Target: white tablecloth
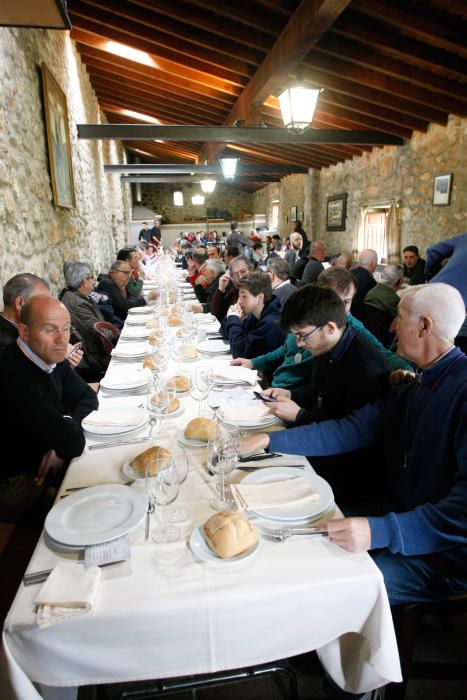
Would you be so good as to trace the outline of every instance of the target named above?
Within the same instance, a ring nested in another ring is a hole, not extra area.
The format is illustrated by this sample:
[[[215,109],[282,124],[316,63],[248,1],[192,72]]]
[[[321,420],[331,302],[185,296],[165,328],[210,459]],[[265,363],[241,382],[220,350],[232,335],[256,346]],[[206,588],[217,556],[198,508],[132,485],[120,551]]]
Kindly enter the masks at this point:
[[[185,541],[168,546],[144,542],[143,526],[132,535],[132,562],[103,569],[95,606],[90,614],[41,631],[34,626],[33,600],[39,588],[21,586],[5,623],[2,682],[10,684],[1,697],[31,700],[40,696],[30,681],[41,685],[42,697],[66,699],[74,697],[75,686],[205,673],[266,662],[317,649],[326,670],[341,687],[353,692],[363,692],[401,678],[397,649],[390,611],[381,574],[367,554],[349,554],[324,538],[298,538],[281,543],[262,541],[259,555],[234,568],[223,569],[196,560]],[[91,452],[87,450],[71,464],[62,487],[120,482],[120,466],[141,451],[142,445],[131,445]],[[192,471],[182,488],[181,500],[192,516],[186,534],[213,514],[208,502],[213,493],[213,480],[198,465],[204,461],[203,451],[192,450]],[[41,538],[29,567],[30,572],[50,568],[62,556],[50,550]],[[192,398],[181,398],[186,410],[180,417],[165,422],[183,427],[196,411]],[[287,456],[270,464],[302,463],[304,458]],[[128,404],[139,404],[143,397],[133,397]],[[197,363],[186,363],[183,368],[190,371]],[[139,482],[130,488],[144,488]]]

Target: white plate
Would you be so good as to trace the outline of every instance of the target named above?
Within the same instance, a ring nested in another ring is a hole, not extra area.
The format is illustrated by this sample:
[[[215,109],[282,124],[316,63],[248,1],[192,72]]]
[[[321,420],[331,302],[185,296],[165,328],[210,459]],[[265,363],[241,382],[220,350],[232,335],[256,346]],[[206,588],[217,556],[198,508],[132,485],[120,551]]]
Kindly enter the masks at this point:
[[[228,559],[224,559],[216,555],[210,548],[205,539],[203,525],[193,530],[189,543],[192,551],[196,558],[215,566],[224,567],[231,567],[254,557],[259,552],[260,544],[260,540],[254,545],[242,553],[234,557]]]
[[[142,429],[148,422],[147,416],[145,415],[144,419],[136,425],[128,426],[108,426],[90,425],[88,428],[84,419],[82,422],[82,426],[86,435],[92,436],[111,436],[124,435],[128,433]]]
[[[280,423],[280,419],[275,416],[257,422],[247,421],[238,422],[230,420],[224,420],[220,414],[219,418],[225,425],[229,425],[247,430],[250,430],[264,428]]]
[[[107,484],[91,487],[74,493],[62,500],[51,509],[45,521],[45,531],[56,543],[80,547],[103,543],[127,534],[134,530],[144,519],[147,509],[147,498],[146,494],[123,485],[112,485]]]
[[[107,391],[128,391],[132,389],[141,388],[152,382],[152,377],[150,372],[145,370],[139,371],[137,370],[133,372],[123,373],[110,371],[100,382],[100,387]]]
[[[329,509],[334,500],[333,492],[328,482],[310,470],[299,469],[292,467],[271,467],[258,470],[249,474],[243,479],[241,483],[264,483],[282,480],[299,476],[306,480],[314,491],[320,495],[319,499],[310,503],[291,504],[273,509],[257,510],[251,512],[265,519],[282,522],[302,521],[316,516]]]
[[[120,336],[120,340],[131,339],[129,340],[138,339],[144,339],[150,336],[152,332],[151,330],[139,325],[135,326],[135,325],[131,326],[131,325],[124,328]]]
[[[205,353],[214,354],[221,354],[223,353],[228,354],[231,350],[229,345],[222,340],[218,339],[208,340],[202,342],[197,345],[198,350]]]
[[[172,413],[162,413],[161,416],[162,419],[168,419],[180,416],[185,411],[185,407],[181,404],[176,410],[171,412]]]
[[[133,307],[128,310],[128,314],[133,315],[140,315],[138,314],[146,315],[154,313],[152,307],[145,306],[141,306],[139,307]]]
[[[123,359],[132,359],[134,358],[141,359],[148,356],[152,354],[153,350],[149,344],[145,343],[135,343],[131,344],[126,344],[122,347],[118,345],[112,351],[112,357],[115,357]]]
[[[206,448],[207,446],[207,442],[198,440],[190,439],[186,438],[184,434],[184,429],[178,430],[177,438],[178,442],[183,445],[188,447],[199,448],[203,447]]]

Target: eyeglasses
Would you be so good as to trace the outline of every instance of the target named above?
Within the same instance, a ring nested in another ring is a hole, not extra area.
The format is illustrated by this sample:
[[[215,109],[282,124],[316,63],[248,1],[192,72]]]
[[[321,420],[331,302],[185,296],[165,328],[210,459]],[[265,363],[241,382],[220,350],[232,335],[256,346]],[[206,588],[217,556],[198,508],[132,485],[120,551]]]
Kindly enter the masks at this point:
[[[131,275],[131,270],[125,270],[119,269],[114,271],[117,272],[127,275]]]
[[[73,327],[68,325],[67,327],[61,328],[49,326],[40,329],[40,332],[48,336],[50,336],[60,334],[68,334],[68,335],[73,331]]]
[[[322,327],[318,327],[305,334],[297,333],[292,333],[295,337],[297,341],[301,342],[306,343],[311,336],[315,333],[320,330],[322,330]]]

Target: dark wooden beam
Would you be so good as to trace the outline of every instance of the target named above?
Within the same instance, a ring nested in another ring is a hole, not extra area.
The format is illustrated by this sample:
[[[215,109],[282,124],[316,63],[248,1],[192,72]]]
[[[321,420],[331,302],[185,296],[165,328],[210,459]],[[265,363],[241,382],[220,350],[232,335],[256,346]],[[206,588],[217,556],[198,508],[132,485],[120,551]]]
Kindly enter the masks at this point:
[[[236,102],[225,123],[232,124],[238,119],[248,120],[250,105],[260,105],[272,94],[277,90],[289,74],[319,40],[349,4],[351,0],[302,0],[271,50]],[[223,149],[203,147],[200,152],[200,162],[204,161],[206,157],[214,157]]]
[[[152,183],[178,184],[195,183],[200,183],[200,177],[187,175],[171,176],[158,175],[148,176],[125,176],[121,175],[120,181],[128,183],[141,183],[145,184]],[[233,182],[240,183],[262,182],[266,183],[279,182],[282,176],[264,175],[248,175],[238,176],[236,174]],[[232,184],[232,180],[227,180],[223,178],[216,178],[219,184]]]
[[[157,139],[173,141],[209,141],[241,143],[253,143],[324,144],[331,144],[402,145],[403,139],[380,132],[340,130],[331,129],[325,130],[309,129],[300,134],[296,134],[284,128],[274,129],[251,127],[242,128],[189,125],[185,126],[176,125],[118,124],[78,124],[78,138],[83,139],[123,139],[127,140],[142,139]]]
[[[104,165],[104,172],[109,173],[148,174],[188,174],[209,175],[222,176],[222,170],[219,164],[202,165],[184,164],[151,164],[132,163],[119,165],[111,164]],[[247,164],[243,162],[237,164],[236,175],[247,175],[286,174],[299,173],[306,174],[309,170],[304,166],[284,165]]]

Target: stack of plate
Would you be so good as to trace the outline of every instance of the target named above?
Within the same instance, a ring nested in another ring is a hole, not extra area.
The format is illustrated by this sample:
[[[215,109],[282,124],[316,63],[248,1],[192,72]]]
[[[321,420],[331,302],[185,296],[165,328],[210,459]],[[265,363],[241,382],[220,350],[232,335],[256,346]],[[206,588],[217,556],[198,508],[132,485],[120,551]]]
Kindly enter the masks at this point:
[[[242,483],[259,484],[274,481],[281,481],[297,477],[301,477],[307,481],[311,487],[319,496],[318,500],[309,502],[293,503],[276,507],[257,510],[251,512],[262,518],[283,523],[294,524],[318,518],[332,507],[334,500],[333,492],[329,484],[322,478],[312,471],[298,468],[276,466],[278,467],[262,468],[249,474],[243,478]]]
[[[139,325],[131,325],[124,327],[121,333],[120,339],[123,341],[132,341],[143,340],[149,337],[153,331],[150,329],[143,327]]]
[[[122,343],[118,343],[116,347],[112,351],[112,359],[115,359],[119,361],[126,361],[133,362],[147,358],[153,353],[153,348],[147,343],[136,343],[136,342],[129,345]]]
[[[88,423],[86,417],[82,422],[82,426],[86,436],[93,440],[105,439],[105,441],[116,439],[131,437],[139,432],[148,425],[148,416],[144,410],[138,409],[136,416],[138,420],[131,425],[96,425],[91,422]],[[113,407],[111,410],[113,415],[128,413],[128,410],[123,407]]]
[[[127,370],[123,372],[116,371],[116,368],[107,372],[105,377],[101,380],[100,385],[101,390],[111,395],[130,395],[146,393],[153,381],[151,372],[148,370]]]
[[[208,340],[198,343],[197,347],[200,352],[210,355],[225,354],[231,353],[230,346],[222,340],[216,339]]]
[[[260,420],[252,421],[244,420],[240,419],[235,421],[229,420],[224,420],[222,417],[222,410],[220,410],[220,420],[227,425],[235,426],[244,430],[256,430],[264,428],[267,428],[280,422],[280,419],[277,417],[272,415],[264,418]]]
[[[80,490],[59,501],[49,512],[44,525],[45,531],[52,544],[62,548],[81,549],[87,546],[105,543],[128,534],[137,528],[144,519],[147,509],[147,497],[144,492],[117,484],[104,484]]]

